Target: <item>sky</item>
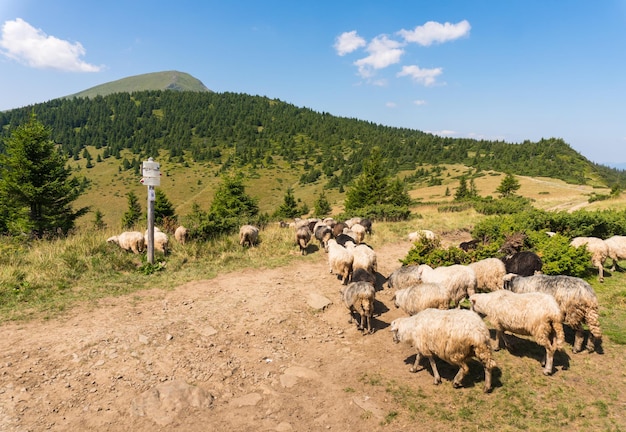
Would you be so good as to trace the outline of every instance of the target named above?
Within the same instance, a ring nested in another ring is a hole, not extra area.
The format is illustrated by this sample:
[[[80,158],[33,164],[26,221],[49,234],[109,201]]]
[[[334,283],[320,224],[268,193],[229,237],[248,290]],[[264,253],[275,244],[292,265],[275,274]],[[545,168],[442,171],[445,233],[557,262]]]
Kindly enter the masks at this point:
[[[626,0],[393,0],[242,1],[186,0],[171,1],[151,0],[0,0],[0,110],[17,108],[73,94],[106,82],[140,74],[172,70],[189,73],[213,91],[265,96],[317,111],[389,126],[409,128],[448,137],[500,140],[510,143],[535,142],[545,138],[560,138],[593,162],[613,166],[626,162]]]

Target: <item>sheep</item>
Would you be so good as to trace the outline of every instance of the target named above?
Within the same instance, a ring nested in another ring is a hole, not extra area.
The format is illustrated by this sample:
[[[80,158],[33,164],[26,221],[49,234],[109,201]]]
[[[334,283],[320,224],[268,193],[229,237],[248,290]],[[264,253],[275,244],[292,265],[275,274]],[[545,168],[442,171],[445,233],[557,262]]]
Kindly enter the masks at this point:
[[[338,244],[345,247],[345,246],[348,242],[352,242],[355,243],[355,239],[349,235],[347,234],[342,233],[334,237]]]
[[[570,246],[577,248],[586,245],[587,249],[591,254],[591,264],[598,269],[598,278],[599,282],[604,282],[604,276],[603,271],[604,267],[604,263],[609,255],[609,247],[607,243],[601,239],[596,237],[575,237],[570,242]]]
[[[184,245],[186,242],[188,236],[188,232],[187,228],[181,225],[182,226],[177,227],[174,233],[175,238],[180,244]]]
[[[314,234],[315,238],[320,242],[320,248],[326,250],[326,244],[329,239],[333,237],[332,230],[328,225],[322,224],[317,224],[315,228]]]
[[[340,291],[342,299],[349,312],[349,323],[353,323],[353,313],[357,312],[360,316],[360,321],[357,328],[362,331],[367,329],[367,333],[373,333],[372,324],[372,318],[374,310],[375,290],[373,284],[363,281],[352,282]]]
[[[133,231],[127,231],[115,236],[109,237],[107,240],[108,243],[115,243],[123,249],[127,251],[131,251],[136,254],[139,254],[143,252],[145,248],[145,240],[143,235],[141,232]]]
[[[441,384],[441,379],[434,359],[434,355],[449,364],[459,366],[459,370],[453,381],[453,386],[457,388],[462,387],[462,381],[469,371],[468,361],[474,356],[484,365],[485,379],[483,390],[486,394],[492,390],[491,382],[492,370],[496,366],[490,344],[490,337],[488,328],[483,320],[475,312],[460,309],[443,310],[428,308],[410,317],[403,317],[393,320],[390,327],[394,342],[405,342],[411,344],[417,351],[416,361],[409,371],[417,373],[422,356],[428,357],[434,378],[434,384]]]
[[[345,223],[341,222],[334,224],[332,228],[333,230],[333,236],[336,237],[343,233],[343,230],[348,227],[347,226]]]
[[[353,271],[357,269],[363,269],[370,273],[375,274],[377,270],[377,256],[374,250],[364,244],[355,245],[353,242],[346,242],[346,249],[353,255],[353,262],[352,267]]]
[[[408,240],[412,242],[415,242],[421,238],[424,238],[430,240],[435,240],[437,237],[435,233],[433,231],[422,229],[423,230],[419,230],[409,233],[407,236]]]
[[[353,256],[347,249],[337,243],[336,239],[331,239],[327,241],[328,255],[328,259],[330,272],[339,275],[342,280],[342,284],[345,285],[349,282],[352,272]]]
[[[361,219],[360,217],[354,217],[344,221],[345,225],[349,228],[352,228],[353,225],[358,224],[360,223]]]
[[[505,264],[499,258],[487,258],[470,264],[467,266],[473,270],[476,277],[476,289],[482,291],[493,291],[503,289],[504,285],[504,277],[506,274]]]
[[[358,282],[362,281],[371,283],[372,285],[376,286],[376,275],[362,268],[357,268],[353,270],[351,277],[351,282]]]
[[[300,251],[301,255],[306,255],[307,251],[307,246],[311,238],[311,232],[306,224],[298,227],[296,231],[295,239]]]
[[[518,294],[505,290],[499,290],[494,292],[474,294],[470,296],[471,309],[480,314],[485,315],[496,331],[493,349],[498,351],[502,340],[508,349],[509,345],[503,332],[507,331],[521,335],[532,336],[537,344],[545,348],[545,356],[542,362],[544,375],[551,375],[553,371],[553,361],[556,350],[562,350],[564,341],[563,315],[556,301],[551,295],[540,292],[530,292]]]
[[[460,302],[467,297],[475,292],[476,286],[476,276],[471,268],[463,265],[440,266],[434,269],[426,264],[420,264],[416,271],[417,276],[422,283],[439,283],[447,290],[450,303],[460,308]]]
[[[478,239],[473,239],[471,240],[459,243],[459,248],[466,252],[470,250],[475,250],[480,242]]]
[[[154,242],[153,246],[155,251],[159,251],[165,255],[169,254],[168,253],[169,247],[169,239],[166,233],[162,232],[158,227],[154,227],[154,236],[153,238]],[[146,230],[144,234],[145,242],[148,245],[148,240],[149,230]]]
[[[403,266],[397,269],[391,273],[387,279],[387,287],[394,289],[401,289],[406,288],[413,284],[420,282],[420,278],[418,272],[418,265],[414,264],[415,265],[409,265]]]
[[[393,297],[395,307],[400,308],[409,315],[413,315],[427,308],[448,309],[450,303],[447,291],[444,287],[439,284],[433,283],[422,283],[412,285],[407,288],[397,290]]]
[[[573,329],[575,333],[573,352],[577,353],[582,350],[584,335],[583,324],[586,324],[590,332],[586,346],[588,352],[595,351],[596,342],[600,347],[602,340],[602,332],[600,328],[598,309],[598,301],[595,292],[589,283],[580,278],[562,275],[537,275],[526,277],[521,277],[514,275],[507,275],[505,279],[505,288],[517,293],[530,292],[542,292],[552,295],[558,304],[563,315],[563,323]]]
[[[506,256],[502,258],[507,273],[513,273],[522,276],[531,276],[535,274],[541,273],[543,263],[540,257],[535,253],[531,251],[521,251]]]
[[[371,235],[372,233],[372,222],[371,220],[367,218],[363,218],[362,220],[361,218],[360,225],[362,225],[365,229],[366,233]]]
[[[254,247],[258,241],[259,230],[256,226],[250,225],[244,225],[240,227],[239,236],[239,244],[242,246]]]
[[[616,235],[604,240],[608,247],[608,255],[611,259],[613,264],[612,263],[611,271],[617,271],[615,270],[623,271],[623,267],[622,269],[617,262],[621,259],[626,259],[626,236]]]
[[[351,227],[351,231],[354,233],[355,243],[358,244],[362,243],[364,240],[366,232],[366,228],[362,225],[358,223],[356,224],[355,224]]]

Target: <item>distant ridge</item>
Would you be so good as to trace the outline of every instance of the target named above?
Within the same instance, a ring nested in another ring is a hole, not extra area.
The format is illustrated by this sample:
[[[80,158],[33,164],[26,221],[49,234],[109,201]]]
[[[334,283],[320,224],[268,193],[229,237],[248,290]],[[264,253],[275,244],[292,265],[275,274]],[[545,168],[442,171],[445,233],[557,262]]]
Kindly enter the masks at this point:
[[[99,95],[104,96],[115,93],[130,93],[138,91],[155,90],[169,90],[182,91],[205,92],[212,92],[201,81],[186,73],[177,71],[163,71],[132,76],[99,85],[65,97],[68,98],[81,97],[92,98]]]

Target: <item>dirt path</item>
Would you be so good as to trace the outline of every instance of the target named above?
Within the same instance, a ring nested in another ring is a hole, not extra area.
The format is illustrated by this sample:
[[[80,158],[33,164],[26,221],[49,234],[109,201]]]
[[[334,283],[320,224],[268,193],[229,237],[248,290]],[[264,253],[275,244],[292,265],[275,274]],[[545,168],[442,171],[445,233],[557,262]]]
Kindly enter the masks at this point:
[[[376,333],[364,337],[348,320],[347,310],[339,301],[340,282],[329,273],[324,252],[299,263],[270,270],[248,270],[210,280],[192,282],[170,291],[157,289],[99,302],[98,307],[73,310],[63,320],[2,325],[0,347],[0,431],[82,430],[151,432],[164,430],[205,431],[307,431],[390,430],[380,424],[397,407],[382,386],[363,384],[369,378],[377,375],[423,388],[425,398],[437,393],[429,373],[409,374],[407,362],[414,353],[409,346],[393,345],[387,324],[403,313],[393,307],[389,290],[377,292]],[[398,260],[406,255],[410,243],[389,244],[377,250],[380,274],[387,275],[399,266]],[[415,430],[406,416],[395,420],[391,430]],[[482,378],[478,377],[466,390],[480,395]],[[332,303],[322,309],[314,304],[327,298]],[[452,373],[441,369],[445,387]],[[585,367],[603,368],[600,360],[590,357],[596,364]]]

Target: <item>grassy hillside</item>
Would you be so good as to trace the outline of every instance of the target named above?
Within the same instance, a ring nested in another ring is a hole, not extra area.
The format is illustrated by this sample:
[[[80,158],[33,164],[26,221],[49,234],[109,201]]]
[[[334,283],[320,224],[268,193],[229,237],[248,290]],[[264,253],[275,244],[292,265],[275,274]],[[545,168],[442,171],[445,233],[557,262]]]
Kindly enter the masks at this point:
[[[129,93],[146,90],[168,90],[187,91],[208,92],[210,91],[201,81],[186,73],[175,71],[164,71],[133,76],[110,82],[93,87],[72,95],[67,96],[68,98],[79,97],[83,97],[92,98],[99,95],[104,96],[114,93],[125,92]]]

